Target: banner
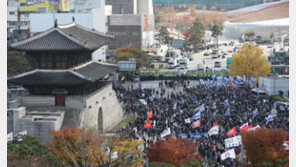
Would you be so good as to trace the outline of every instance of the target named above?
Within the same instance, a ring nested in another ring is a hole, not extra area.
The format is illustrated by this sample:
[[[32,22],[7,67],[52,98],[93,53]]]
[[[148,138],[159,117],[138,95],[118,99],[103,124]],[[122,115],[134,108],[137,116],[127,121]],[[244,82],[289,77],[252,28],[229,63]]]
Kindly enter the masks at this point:
[[[193,122],[191,125],[192,128],[195,128],[200,127],[200,120],[196,120],[198,121]]]
[[[241,145],[242,144],[242,140],[240,135],[238,136],[237,136],[225,139],[224,144],[225,142],[225,146],[226,148],[233,147],[237,147]]]
[[[166,136],[171,134],[171,132],[170,128],[165,129],[161,134],[161,137],[164,138]]]
[[[289,150],[289,141],[284,141],[283,147],[284,145],[285,149],[285,150]]]
[[[249,129],[246,131],[254,131],[261,128],[258,124],[257,126]]]
[[[179,137],[183,139],[185,139],[189,136],[188,135],[187,133],[179,133],[178,136]]]
[[[70,7],[69,2],[68,0],[19,0],[20,6],[20,11],[23,12],[37,12],[41,10],[46,10],[43,12],[60,11],[70,11]]]
[[[210,129],[208,133],[210,137],[211,136],[217,134],[219,134],[219,127],[220,126],[216,125],[214,126]]]
[[[193,138],[199,138],[204,136],[208,134],[205,133],[189,133],[190,137]]]
[[[235,151],[236,150],[233,149],[229,150],[221,154],[221,160],[223,161],[228,158],[236,159],[235,158]]]
[[[188,119],[185,119],[185,123],[191,123],[191,122],[190,118],[186,118]]]
[[[7,142],[12,142],[13,140],[13,132],[12,132],[8,134],[7,137]]]

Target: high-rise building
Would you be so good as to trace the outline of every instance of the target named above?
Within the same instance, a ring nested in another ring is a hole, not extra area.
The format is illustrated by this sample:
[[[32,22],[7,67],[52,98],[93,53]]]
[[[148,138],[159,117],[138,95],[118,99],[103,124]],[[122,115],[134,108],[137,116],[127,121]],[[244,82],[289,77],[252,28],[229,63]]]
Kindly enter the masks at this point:
[[[154,40],[154,34],[155,26],[153,10],[153,0],[106,0],[106,4],[112,5],[112,15],[108,16],[108,32],[116,37],[116,41],[109,46],[109,49],[113,50],[119,47],[130,45],[142,49],[148,47],[153,44]]]
[[[137,9],[138,5],[137,7],[138,0],[106,0],[106,5],[112,5],[112,14],[137,14]]]

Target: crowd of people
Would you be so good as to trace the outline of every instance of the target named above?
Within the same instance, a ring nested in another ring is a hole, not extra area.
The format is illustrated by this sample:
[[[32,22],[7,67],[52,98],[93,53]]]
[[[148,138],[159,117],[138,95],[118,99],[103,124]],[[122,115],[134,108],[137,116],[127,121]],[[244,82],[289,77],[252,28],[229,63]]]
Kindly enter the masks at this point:
[[[191,81],[187,80],[177,79],[178,80],[162,81],[159,82],[158,88],[141,88],[140,83],[126,87],[115,83],[114,88],[119,99],[124,105],[124,113],[136,115],[136,119],[132,121],[120,131],[125,135],[134,139],[143,139],[145,142],[145,149],[158,140],[162,140],[161,135],[165,129],[170,128],[170,136],[186,138],[198,143],[198,152],[202,158],[214,161],[216,166],[232,166],[242,162],[247,161],[245,157],[238,161],[234,159],[221,160],[221,154],[231,148],[226,148],[224,143],[225,139],[230,138],[226,134],[235,127],[236,131],[235,135],[239,135],[241,126],[245,124],[249,126],[273,129],[283,129],[288,131],[289,123],[289,111],[288,107],[277,103],[265,95],[259,95],[244,87],[230,87],[227,85],[218,87],[213,85],[202,83],[192,86]],[[219,125],[219,130],[218,134],[212,135],[207,134],[213,125]],[[193,116],[200,111],[200,123],[197,127],[191,125],[195,120]],[[147,121],[147,114],[152,111],[153,115],[150,119],[152,126],[148,128],[144,126]],[[241,146],[233,147],[237,153],[241,152]],[[277,113],[272,113],[272,119],[268,119],[273,109]],[[204,134],[206,135],[193,136],[188,134]],[[190,123],[184,121],[190,117]]]

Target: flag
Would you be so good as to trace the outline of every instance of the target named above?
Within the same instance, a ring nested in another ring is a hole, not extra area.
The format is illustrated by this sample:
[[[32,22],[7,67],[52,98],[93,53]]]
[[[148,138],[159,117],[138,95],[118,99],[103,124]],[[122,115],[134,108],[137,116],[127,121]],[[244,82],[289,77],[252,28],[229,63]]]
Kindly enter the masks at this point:
[[[217,113],[217,112],[216,110],[213,114],[213,118],[216,117]]]
[[[254,119],[258,114],[258,109],[256,108],[253,112],[252,119]]]
[[[140,89],[141,88],[141,84],[139,79],[136,86],[136,89]]]
[[[183,98],[181,98],[181,104],[185,104],[185,102]]]
[[[216,79],[216,75],[214,75],[216,74],[212,75],[212,80],[215,80]]]
[[[151,124],[152,122],[150,120],[148,121],[144,124],[144,129],[151,128]]]
[[[179,67],[177,71],[177,76],[180,77],[181,77],[181,73]]]
[[[13,140],[13,132],[12,132],[8,134],[7,137],[7,142],[12,142]]]
[[[225,113],[226,116],[229,116],[231,111],[230,112],[230,108],[229,107]]]
[[[161,137],[164,138],[166,136],[171,134],[171,132],[170,128],[165,129],[161,134]]]
[[[200,119],[196,121],[191,124],[191,127],[194,128],[200,127]]]
[[[248,123],[243,124],[240,128],[240,132],[247,131],[252,128],[252,125],[248,125]]]
[[[256,127],[253,127],[247,130],[248,131],[254,131],[261,128],[258,124]]]
[[[179,137],[183,139],[187,138],[188,134],[187,136],[187,133],[179,133],[178,136]]]
[[[231,91],[233,88],[233,83],[232,79],[230,79],[229,88]]]
[[[242,82],[244,80],[238,75],[237,74],[236,79],[238,82]]]
[[[154,111],[150,110],[147,116],[147,120],[148,120],[153,117],[153,112]]]
[[[197,138],[199,138],[207,134],[205,133],[189,133],[190,137]]]
[[[190,118],[193,120],[200,119],[201,117],[201,112],[200,111],[198,112]]]
[[[200,79],[199,82],[201,85],[205,85],[204,81],[202,80],[204,79]]]
[[[198,102],[197,98],[198,97],[194,96],[194,101],[197,105]]]
[[[273,116],[271,114],[269,115],[265,118],[266,122],[267,125],[268,123],[273,121]]]
[[[208,133],[210,137],[211,136],[214,135],[219,134],[219,125],[214,125],[209,131]]]
[[[240,87],[240,82],[234,79],[233,78],[233,82],[234,86],[239,87]]]
[[[273,108],[274,109],[276,109],[277,105],[276,101],[275,103],[274,101]]]
[[[173,110],[177,110],[177,103],[176,101],[173,107]]]
[[[250,87],[254,87],[254,83],[256,80],[256,79],[252,77],[250,78],[248,83]]]
[[[183,75],[184,73],[184,76],[187,72],[187,69],[184,69]]]
[[[260,89],[258,87],[255,88],[257,93],[258,95],[260,93]]]
[[[233,98],[236,99],[236,95],[234,91],[233,94]]]
[[[191,122],[190,118],[186,118],[188,119],[185,119],[185,123],[191,123]]]
[[[246,78],[244,74],[243,79],[244,84],[246,82]]]
[[[210,81],[208,77],[207,81],[207,85],[210,86]]]
[[[203,104],[197,108],[196,107],[196,111],[203,112],[205,109],[204,104]]]
[[[217,108],[216,103],[217,102],[214,102],[211,107],[212,109],[216,109]]]
[[[228,98],[224,100],[224,107],[228,107],[229,106],[229,102]]]
[[[223,161],[228,158],[230,158],[235,159],[236,155],[235,156],[235,151],[236,150],[233,149],[229,150],[221,154],[221,160]]]
[[[234,126],[227,134],[227,136],[235,136],[236,134],[236,128]]]

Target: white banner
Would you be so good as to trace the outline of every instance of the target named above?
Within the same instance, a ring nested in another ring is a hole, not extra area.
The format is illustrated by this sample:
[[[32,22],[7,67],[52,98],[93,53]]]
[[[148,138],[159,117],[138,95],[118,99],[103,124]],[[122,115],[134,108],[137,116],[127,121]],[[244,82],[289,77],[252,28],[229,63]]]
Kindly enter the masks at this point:
[[[235,153],[234,149],[230,149],[232,150],[229,150],[221,154],[221,159],[222,161],[228,158],[236,159],[235,158]]]
[[[217,125],[213,127],[209,130],[209,133],[208,131],[209,136],[217,134],[219,134],[219,126]]]
[[[19,133],[17,134],[20,135],[27,135],[27,130],[25,130]]]
[[[171,132],[170,128],[168,128],[164,130],[162,134],[161,132],[161,137],[164,138],[166,136],[171,134]]]
[[[289,141],[284,141],[283,147],[284,145],[285,149],[285,150],[289,150]]]
[[[236,147],[241,145],[242,143],[242,139],[240,135],[238,136],[237,136],[225,139],[225,147],[227,148],[232,147]]]
[[[186,118],[188,119],[185,119],[185,123],[191,123],[191,122],[190,118]]]
[[[7,137],[7,142],[9,142],[13,141],[13,132],[12,132],[8,134]]]

